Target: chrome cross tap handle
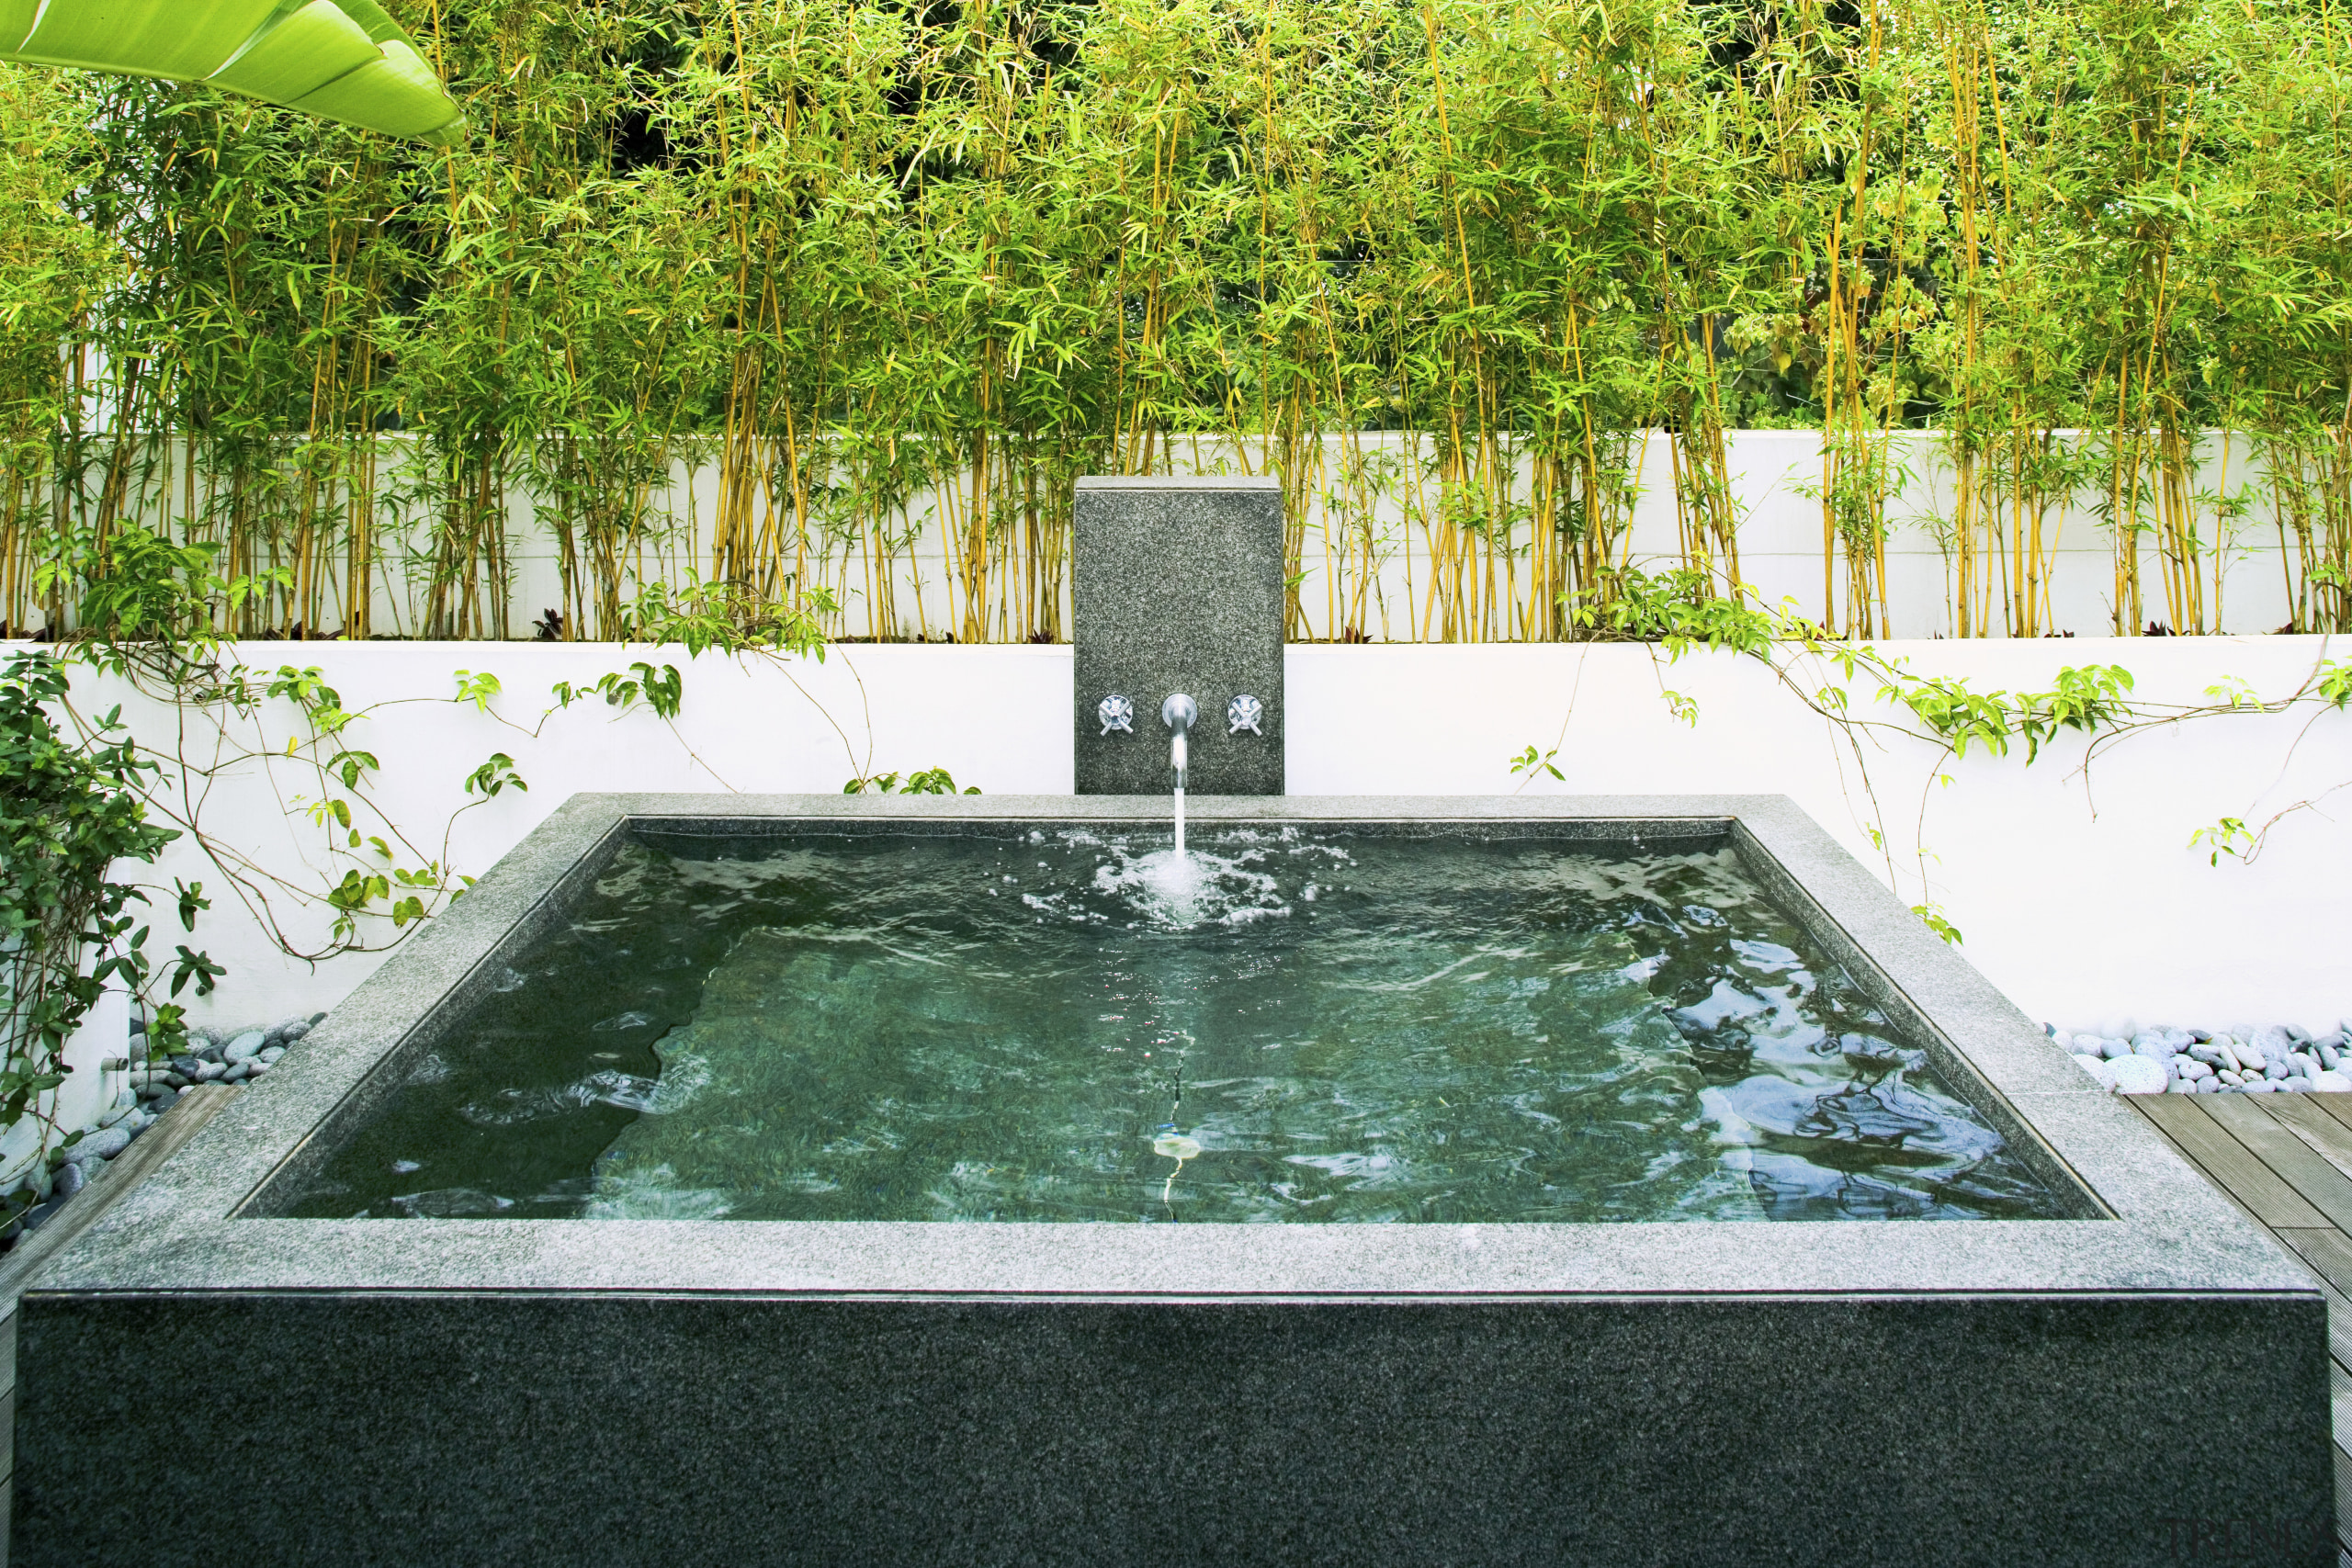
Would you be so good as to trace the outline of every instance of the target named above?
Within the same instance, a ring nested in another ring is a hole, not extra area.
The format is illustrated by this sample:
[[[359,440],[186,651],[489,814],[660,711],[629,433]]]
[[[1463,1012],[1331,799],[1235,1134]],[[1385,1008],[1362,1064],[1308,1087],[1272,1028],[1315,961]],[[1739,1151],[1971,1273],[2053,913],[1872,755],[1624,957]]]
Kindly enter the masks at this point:
[[[1260,699],[1246,694],[1234,696],[1227,705],[1228,734],[1238,734],[1245,730],[1262,737],[1263,708]]]
[[[1103,697],[1098,705],[1097,716],[1102,727],[1101,735],[1108,736],[1114,732],[1133,733],[1132,725],[1134,711],[1132,701],[1124,695],[1114,694]]]

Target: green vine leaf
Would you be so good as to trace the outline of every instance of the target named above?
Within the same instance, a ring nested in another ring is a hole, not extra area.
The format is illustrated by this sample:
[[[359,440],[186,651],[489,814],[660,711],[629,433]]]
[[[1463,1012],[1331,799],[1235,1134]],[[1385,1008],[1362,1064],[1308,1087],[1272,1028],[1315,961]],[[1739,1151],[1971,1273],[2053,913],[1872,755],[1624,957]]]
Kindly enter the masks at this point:
[[[514,770],[514,759],[502,751],[493,754],[465,778],[463,789],[469,794],[479,794],[485,799],[494,797],[508,787],[526,792],[528,786]]]
[[[476,673],[461,669],[456,671],[457,692],[454,700],[461,704],[470,702],[481,712],[487,712],[492,700],[500,694],[503,689],[497,676],[488,671]]]

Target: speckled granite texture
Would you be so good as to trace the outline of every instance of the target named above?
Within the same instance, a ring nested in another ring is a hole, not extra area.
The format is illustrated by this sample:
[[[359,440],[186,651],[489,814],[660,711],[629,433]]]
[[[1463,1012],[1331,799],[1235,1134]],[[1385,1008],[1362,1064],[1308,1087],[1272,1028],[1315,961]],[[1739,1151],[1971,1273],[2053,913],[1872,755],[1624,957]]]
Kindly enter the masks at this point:
[[[2264,1562],[2330,1562],[2324,1323],[2317,1301],[1753,1301],[1193,1303],[428,1298],[56,1303],[28,1325],[27,1363],[74,1367],[74,1464],[24,1466],[17,1499],[18,1568],[199,1564],[812,1564],[1318,1565],[1484,1564],[1994,1565],[2081,1568],[2165,1562],[2180,1504],[2172,1453],[2228,1454],[2233,1515],[2311,1545]],[[218,1348],[197,1387],[183,1361],[140,1351],[141,1337]],[[68,1402],[36,1393],[35,1410],[56,1418]]]
[[[1379,1563],[2094,1564],[2189,1562],[2183,1541],[2286,1542],[2261,1562],[2333,1562],[2325,1309],[2308,1276],[1783,798],[1199,799],[1202,822],[1335,823],[1358,830],[1738,844],[1744,860],[2074,1203],[2075,1219],[1982,1223],[1333,1226],[334,1221],[257,1217],[549,921],[636,823],[717,832],[948,833],[974,824],[1156,822],[1165,805],[1138,797],[576,796],[347,999],[316,1034],[61,1256],[20,1307],[16,1563]],[[2228,1454],[2227,1517],[2184,1510],[2186,1455]]]
[[[1076,788],[1080,795],[1161,795],[1170,791],[1170,733],[1159,718],[1163,698],[1179,691],[1195,697],[1200,716],[1192,735],[1188,792],[1194,795],[1281,795],[1284,790],[1283,596],[1283,514],[1279,483],[1272,479],[1087,479],[1077,481],[1073,516],[1072,563]],[[1227,703],[1246,693],[1263,704],[1262,734],[1228,734]],[[1126,695],[1134,705],[1133,732],[1104,736],[1095,716],[1102,696]]]

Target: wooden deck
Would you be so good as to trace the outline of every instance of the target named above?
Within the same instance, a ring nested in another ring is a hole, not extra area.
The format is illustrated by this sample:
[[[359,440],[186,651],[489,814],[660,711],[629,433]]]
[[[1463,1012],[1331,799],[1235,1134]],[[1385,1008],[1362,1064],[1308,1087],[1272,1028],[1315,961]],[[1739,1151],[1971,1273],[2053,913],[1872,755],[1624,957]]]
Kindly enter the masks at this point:
[[[2329,1324],[2339,1564],[2352,1568],[2352,1095],[2278,1094],[2156,1095],[2122,1097],[2143,1115],[2198,1168],[2304,1262],[2327,1298]]]

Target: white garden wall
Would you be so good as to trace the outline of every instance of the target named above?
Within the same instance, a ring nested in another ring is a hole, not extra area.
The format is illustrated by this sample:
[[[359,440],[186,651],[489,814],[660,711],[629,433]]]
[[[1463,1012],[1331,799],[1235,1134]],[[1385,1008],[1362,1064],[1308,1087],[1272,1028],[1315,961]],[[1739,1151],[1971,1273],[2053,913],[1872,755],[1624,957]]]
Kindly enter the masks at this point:
[[[1791,598],[1808,617],[1825,618],[1822,505],[1812,494],[1822,479],[1821,436],[1813,430],[1740,430],[1727,433],[1743,578],[1772,605]],[[2199,446],[2198,486],[2246,502],[2243,519],[2225,527],[2214,515],[2200,515],[2199,532],[2212,557],[2203,564],[2210,626],[2233,632],[2271,632],[2290,620],[2289,586],[2263,473],[2245,437],[2209,432]],[[1888,508],[1886,600],[1893,631],[1912,637],[1953,635],[1953,558],[1935,520],[1953,513],[1952,475],[1938,432],[1897,432],[1893,462],[1912,476]],[[1404,435],[1378,432],[1355,438],[1368,462],[1385,464],[1392,475],[1374,513],[1381,561],[1364,632],[1374,641],[1419,641],[1415,616],[1427,615],[1429,542],[1422,529],[1405,522],[1411,468],[1430,469],[1429,444],[1408,466]],[[2086,496],[2050,515],[2052,629],[2085,637],[2111,633],[2115,539]],[[928,489],[909,498],[903,522],[919,526],[915,543],[895,570],[894,603],[911,631],[919,601],[933,635],[955,625],[941,501]],[[1679,547],[1668,438],[1654,432],[1641,444],[1636,477],[1640,491],[1627,547],[1634,564],[1654,571],[1678,563]],[[716,467],[678,465],[663,503],[678,525],[646,572],[681,581],[689,570],[709,570],[709,524],[719,507]],[[519,633],[540,610],[563,602],[554,540],[536,524],[529,498],[517,494],[509,512],[514,566],[514,625]],[[1334,539],[1318,498],[1306,518],[1300,594],[1313,636],[1334,637],[1330,604],[1350,592],[1345,542]],[[1263,457],[1205,440],[1170,443],[1178,469],[1221,473],[1265,472]],[[814,572],[843,592],[841,635],[868,632],[861,553]],[[2147,536],[2139,542],[2144,618],[2166,620],[2157,548]],[[1340,472],[1340,442],[1326,440],[1327,484]],[[1838,614],[1847,600],[1842,559],[1835,586]],[[1434,510],[1435,479],[1428,479],[1420,506]],[[379,615],[383,627],[398,627],[387,597]]]
[[[111,989],[98,999],[67,1044],[63,1059],[73,1071],[45,1107],[56,1128],[29,1116],[0,1134],[0,1191],[8,1191],[64,1134],[98,1124],[127,1083],[123,1071],[107,1069],[107,1063],[123,1059],[128,1046],[129,1000],[121,991]]]
[[[1771,604],[1792,598],[1803,615],[1826,618],[1821,503],[1804,491],[1821,481],[1820,435],[1813,430],[1727,432],[1743,577]],[[2263,473],[2246,437],[2209,432],[2199,445],[2195,489],[2245,502],[2245,513],[2226,527],[2209,501],[2199,510],[2209,628],[2268,633],[2290,620],[2288,578]],[[1888,507],[1886,629],[1908,637],[1950,636],[1953,630],[1953,562],[1937,520],[1953,512],[1952,478],[1939,432],[1908,431],[1894,436],[1894,465],[1912,476]],[[1371,520],[1377,560],[1363,631],[1373,641],[1418,641],[1429,610],[1427,530],[1407,522],[1408,500],[1424,515],[1436,508],[1430,443],[1393,433],[1368,433],[1351,439],[1367,465],[1384,474]],[[956,497],[920,489],[908,498],[889,531],[914,536],[886,570],[900,635],[941,635],[958,626],[962,603],[952,592],[946,527],[961,517]],[[2086,495],[2050,517],[2052,629],[2086,637],[2111,632],[2115,536]],[[651,503],[665,525],[633,559],[637,579],[679,584],[710,573],[720,478],[715,463],[679,461]],[[519,478],[507,493],[510,630],[526,636],[537,615],[564,604],[557,540]],[[418,520],[387,506],[377,522],[386,559],[373,577],[372,626],[379,636],[416,634],[430,540]],[[1333,604],[1346,604],[1359,571],[1317,492],[1306,515],[1300,594],[1313,637],[1335,637]],[[1640,491],[1627,545],[1634,564],[1655,570],[1679,560],[1669,442],[1654,432],[1641,443],[1636,478]],[[865,636],[875,630],[869,570],[858,538],[810,539],[809,579],[839,589],[844,611],[828,629],[834,636]],[[1180,436],[1168,445],[1179,471],[1265,472],[1261,452]],[[181,446],[162,448],[145,510],[151,518],[184,505]],[[2144,617],[2168,621],[2154,539],[2140,538]],[[403,439],[388,438],[383,491],[395,491]],[[1337,482],[1343,443],[1326,439],[1324,491]],[[1841,614],[1846,591],[1841,562],[1835,589]]]
[[[2328,1027],[2352,1010],[2352,715],[2307,705],[2290,715],[2232,714],[2127,738],[2086,769],[2079,737],[2052,745],[2029,768],[2022,753],[1943,762],[1917,740],[1882,736],[1856,757],[1754,660],[1701,653],[1674,665],[1642,645],[1294,647],[1288,651],[1288,773],[1292,793],[1787,793],[1885,877],[1868,829],[1880,823],[1895,854],[1891,878],[1906,902],[1934,901],[1966,936],[1965,953],[2032,1015],[2060,1023],[2291,1021]],[[855,647],[786,666],[592,644],[254,644],[239,649],[254,665],[316,664],[361,719],[351,735],[384,763],[375,800],[433,858],[477,874],[577,790],[838,791],[852,773],[943,766],[992,794],[1070,790],[1071,654],[1067,647]],[[2046,689],[2061,663],[2118,662],[2133,671],[2143,704],[2197,705],[2226,676],[2269,698],[2290,694],[2330,651],[2327,638],[2244,638],[1885,643],[1923,673],[1965,675],[1979,688]],[[379,960],[349,956],[314,966],[283,957],[190,846],[180,845],[160,871],[205,883],[217,906],[194,940],[232,971],[198,1019],[253,1021],[331,1007]],[[278,761],[245,762],[181,786],[220,846],[298,886],[342,874],[300,807],[316,777]],[[600,702],[546,715],[552,682],[583,683],[641,657],[684,670],[684,707],[674,728],[643,709],[617,715]],[[2226,815],[2259,823],[2304,799],[2254,863],[2211,865],[2189,836]],[[85,674],[76,694],[90,707],[122,701],[135,733],[152,747],[170,744],[169,712]],[[508,753],[529,786],[464,811],[459,779],[495,750]],[[505,693],[487,714],[451,700],[458,669],[494,671]],[[280,892],[272,908],[298,947],[321,943],[327,919]],[[1508,760],[1531,744],[1555,754],[1566,783],[1514,777]],[[275,702],[244,740],[282,751],[293,710]],[[1695,727],[1675,719],[1662,689],[1697,703]]]

